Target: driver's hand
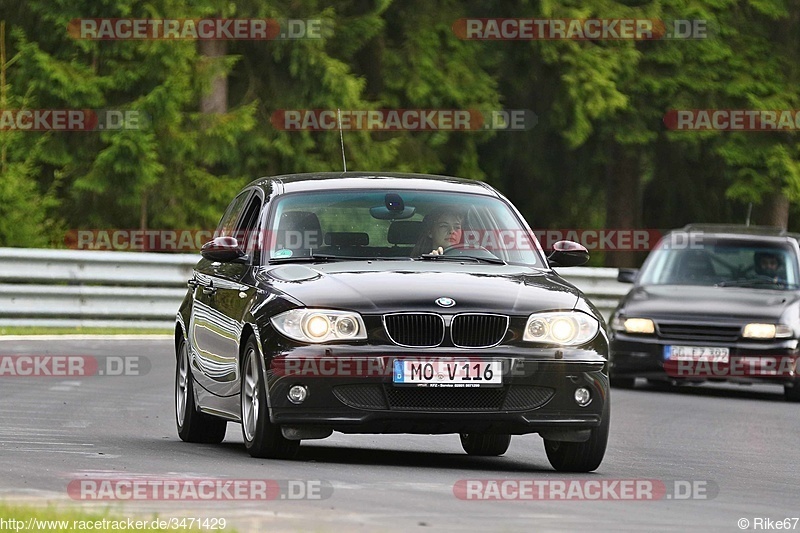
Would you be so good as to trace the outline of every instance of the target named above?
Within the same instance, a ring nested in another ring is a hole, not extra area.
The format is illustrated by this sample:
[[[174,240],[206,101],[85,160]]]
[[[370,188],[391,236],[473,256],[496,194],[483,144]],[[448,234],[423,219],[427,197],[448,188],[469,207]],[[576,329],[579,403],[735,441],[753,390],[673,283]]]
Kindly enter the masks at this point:
[[[443,255],[444,252],[443,247],[438,247],[438,248],[431,251],[430,254],[433,255]]]

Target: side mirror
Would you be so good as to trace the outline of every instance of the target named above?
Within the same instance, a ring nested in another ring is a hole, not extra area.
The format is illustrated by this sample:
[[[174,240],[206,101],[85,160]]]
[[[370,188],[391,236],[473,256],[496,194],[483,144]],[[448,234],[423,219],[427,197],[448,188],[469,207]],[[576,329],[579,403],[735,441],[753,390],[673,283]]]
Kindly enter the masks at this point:
[[[618,272],[617,281],[624,283],[634,283],[639,271],[638,269],[626,268],[620,268]]]
[[[245,257],[245,253],[240,247],[238,241],[234,237],[226,236],[220,236],[204,244],[201,249],[201,254],[204,258],[214,262],[227,263],[233,262]]]
[[[585,264],[589,259],[589,253],[583,245],[572,241],[558,241],[553,246],[553,251],[548,257],[548,261],[551,266],[558,266],[562,267],[579,266]]]

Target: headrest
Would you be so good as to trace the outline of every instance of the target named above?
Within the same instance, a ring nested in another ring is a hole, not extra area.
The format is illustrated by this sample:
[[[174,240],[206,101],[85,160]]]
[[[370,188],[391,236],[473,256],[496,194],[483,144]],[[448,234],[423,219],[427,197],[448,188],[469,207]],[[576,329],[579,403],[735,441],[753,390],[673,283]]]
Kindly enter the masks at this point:
[[[397,220],[392,222],[389,228],[387,238],[388,242],[392,244],[398,244],[411,245],[416,244],[423,229],[423,221],[403,221]]]
[[[338,246],[365,246],[369,244],[369,236],[367,233],[355,232],[328,232],[324,238],[325,245]]]
[[[277,238],[279,247],[284,247],[292,249],[307,249],[320,247],[321,241],[321,226],[317,215],[311,212],[301,211],[291,211],[282,213],[279,221]]]

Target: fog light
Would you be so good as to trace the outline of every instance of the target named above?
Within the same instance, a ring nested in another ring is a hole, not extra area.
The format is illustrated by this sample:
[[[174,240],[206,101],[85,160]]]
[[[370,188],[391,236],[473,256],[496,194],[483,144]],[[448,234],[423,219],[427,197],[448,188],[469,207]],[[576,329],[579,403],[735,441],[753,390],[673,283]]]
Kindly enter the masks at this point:
[[[574,397],[577,404],[582,407],[588,406],[592,399],[590,390],[584,387],[582,387],[575,390]]]
[[[289,390],[287,395],[289,400],[295,404],[300,404],[306,399],[308,395],[308,390],[306,386],[300,385],[293,385]]]

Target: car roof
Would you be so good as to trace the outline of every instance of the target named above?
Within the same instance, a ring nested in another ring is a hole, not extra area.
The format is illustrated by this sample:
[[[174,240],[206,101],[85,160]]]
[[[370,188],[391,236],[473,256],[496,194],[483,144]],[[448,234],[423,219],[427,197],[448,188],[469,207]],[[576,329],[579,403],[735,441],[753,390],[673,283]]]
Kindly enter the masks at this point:
[[[488,185],[480,181],[446,176],[408,173],[386,172],[321,172],[317,173],[302,173],[260,178],[250,183],[247,187],[258,186],[267,193],[274,192],[283,193],[327,190],[334,189],[364,189],[387,188],[401,190],[417,190],[451,192],[463,192],[498,197],[499,193]]]
[[[788,239],[800,240],[800,234],[791,232],[779,227],[769,226],[755,226],[728,224],[688,224],[682,228],[670,231],[669,234],[679,234],[702,233],[705,237],[720,238],[742,238],[771,242],[784,242]]]

